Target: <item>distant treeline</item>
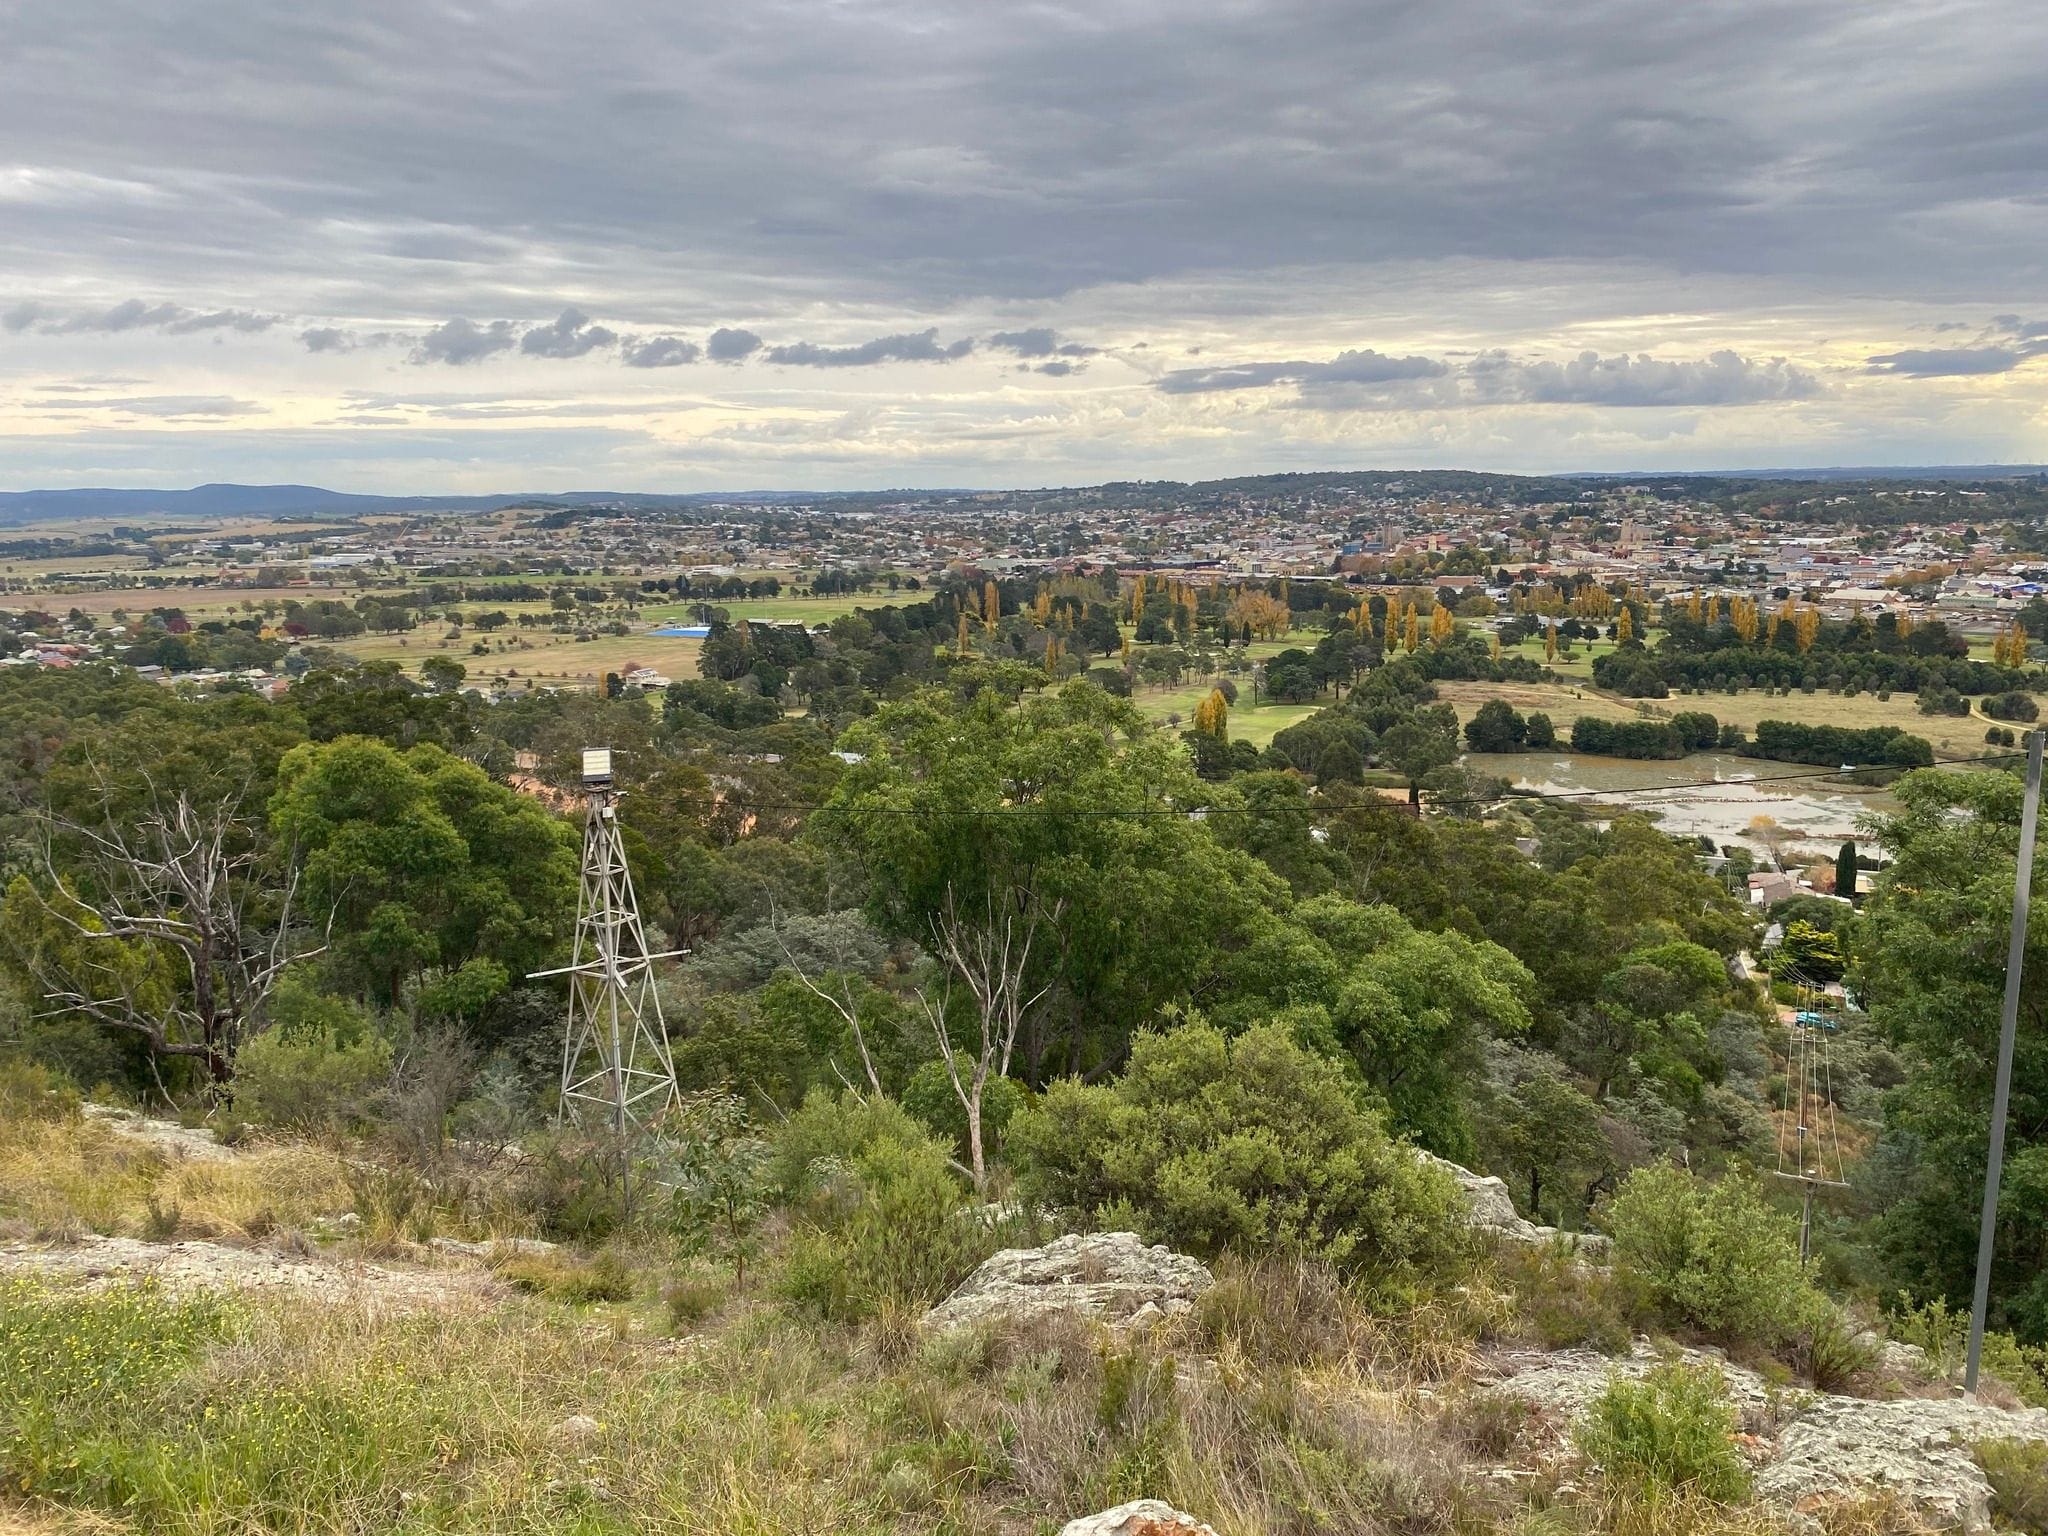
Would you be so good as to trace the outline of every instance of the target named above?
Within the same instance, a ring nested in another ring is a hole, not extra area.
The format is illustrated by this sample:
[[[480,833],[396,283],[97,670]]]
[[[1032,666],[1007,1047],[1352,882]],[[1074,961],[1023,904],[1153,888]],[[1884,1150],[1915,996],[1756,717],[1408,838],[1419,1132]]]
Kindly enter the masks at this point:
[[[1851,728],[1764,719],[1758,723],[1754,739],[1736,749],[1743,755],[1780,761],[1828,766],[1885,766],[1912,768],[1932,766],[1935,760],[1930,742],[1896,727]]]
[[[1759,721],[1754,739],[1746,738],[1740,728],[1703,712],[1682,712],[1666,720],[1611,721],[1583,715],[1575,720],[1569,737],[1572,750],[1583,754],[1636,759],[1677,759],[1693,752],[1718,749],[1760,759],[1827,766],[1918,768],[1932,765],[1935,760],[1931,743],[1896,727],[1851,728],[1772,720]]]

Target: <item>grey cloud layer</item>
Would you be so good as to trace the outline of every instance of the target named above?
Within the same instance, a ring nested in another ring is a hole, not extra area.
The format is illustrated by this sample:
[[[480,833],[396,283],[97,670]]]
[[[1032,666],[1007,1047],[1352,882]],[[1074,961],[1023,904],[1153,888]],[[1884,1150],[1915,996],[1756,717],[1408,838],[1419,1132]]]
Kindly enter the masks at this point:
[[[1961,347],[1908,349],[1869,357],[1871,372],[1919,377],[1961,377],[1994,375],[2010,372],[2033,357],[2048,355],[2048,321],[2026,321],[2015,315],[1998,315],[1973,344]],[[1943,325],[1941,330],[1966,327]]]
[[[568,256],[644,292],[680,268],[764,291],[836,288],[916,308],[961,295],[1053,296],[1099,281],[1298,264],[1458,258],[1637,260],[1693,271],[1790,274],[1819,285],[1944,283],[1983,302],[2040,286],[2048,103],[2034,76],[2048,45],[2048,10],[2028,0],[1856,8],[1830,0],[1727,0],[1709,7],[1615,0],[1562,9],[1546,0],[1416,6],[1404,0],[1132,0],[1087,7],[948,7],[935,0],[764,0],[748,6],[621,0],[571,8],[372,0],[346,7],[281,7],[250,0],[115,0],[94,9],[36,7],[13,19],[0,70],[0,142],[25,175],[8,217],[15,260],[86,261],[102,272],[243,271],[280,284],[344,266],[370,294],[403,282],[474,312],[521,278],[523,252]]]
[[[16,334],[33,329],[48,335],[113,334],[144,330],[176,335],[224,331],[255,333],[266,331],[279,322],[279,316],[238,309],[194,310],[171,302],[147,302],[136,297],[101,309],[65,312],[37,301],[23,301],[0,315],[0,328]]]
[[[891,361],[952,361],[969,354],[976,343],[969,337],[942,346],[938,343],[936,327],[920,332],[885,336],[852,346],[821,346],[807,342],[771,347],[761,355],[767,363],[808,367],[865,367]]]
[[[616,344],[619,338],[616,332],[592,323],[587,315],[573,307],[565,309],[554,323],[529,330],[521,339],[521,351],[529,355],[558,358],[575,358]]]
[[[1156,381],[1155,388],[1169,394],[1199,394],[1293,386],[1301,404],[1318,409],[1418,409],[1513,405],[1586,405],[1612,407],[1718,407],[1815,398],[1825,388],[1817,376],[1782,359],[1753,360],[1723,349],[1702,359],[1668,360],[1645,355],[1604,357],[1590,350],[1566,361],[1520,359],[1496,350],[1456,364],[1421,356],[1391,356],[1367,349],[1344,352],[1326,362],[1259,362],[1172,371]]]

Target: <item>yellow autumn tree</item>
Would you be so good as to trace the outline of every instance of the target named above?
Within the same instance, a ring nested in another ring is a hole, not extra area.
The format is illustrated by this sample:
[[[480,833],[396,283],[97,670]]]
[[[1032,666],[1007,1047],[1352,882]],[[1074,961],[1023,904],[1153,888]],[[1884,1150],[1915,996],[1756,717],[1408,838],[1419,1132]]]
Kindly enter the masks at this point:
[[[957,653],[963,657],[967,654],[969,646],[969,620],[964,608],[959,615],[957,624],[956,645]]]
[[[1441,645],[1444,641],[1452,637],[1455,627],[1452,611],[1439,603],[1433,604],[1430,627],[1430,636],[1433,644]]]
[[[993,578],[985,582],[983,597],[983,612],[984,624],[987,629],[993,630],[1000,615],[1000,592]]]
[[[1502,654],[1501,640],[1497,631],[1490,635],[1490,658],[1497,663],[1501,660]]]
[[[1267,593],[1256,591],[1240,593],[1233,603],[1229,612],[1230,624],[1235,628],[1249,627],[1255,635],[1269,639],[1284,639],[1290,627],[1291,614],[1285,604]]]
[[[2015,621],[1994,637],[1992,654],[1995,663],[2004,667],[2021,668],[2027,664],[2028,637],[2024,627]]]
[[[1197,704],[1193,714],[1193,729],[1221,740],[1227,740],[1228,701],[1220,689],[1212,688],[1208,694]]]
[[[1818,635],[1821,619],[1820,610],[1810,605],[1800,608],[1795,617],[1795,636],[1799,650],[1803,653],[1810,651]]]
[[[1634,638],[1634,622],[1631,608],[1624,605],[1621,609],[1616,624],[1616,637],[1618,642],[1625,643]]]
[[[1419,607],[1409,606],[1404,617],[1403,644],[1405,652],[1412,654],[1419,646],[1421,634]]]
[[[1737,634],[1745,644],[1754,644],[1759,628],[1759,612],[1756,600],[1738,598],[1731,601],[1730,620]]]
[[[1547,662],[1556,660],[1558,650],[1557,632],[1555,625],[1546,625],[1544,629],[1545,641],[1545,656]]]

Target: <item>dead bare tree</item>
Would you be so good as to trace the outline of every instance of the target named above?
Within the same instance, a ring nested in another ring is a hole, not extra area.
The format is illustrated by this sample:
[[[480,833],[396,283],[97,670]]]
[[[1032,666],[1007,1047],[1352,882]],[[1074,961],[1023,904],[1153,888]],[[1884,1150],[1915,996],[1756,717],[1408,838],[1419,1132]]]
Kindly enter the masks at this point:
[[[770,926],[789,968],[801,985],[832,1008],[847,1025],[869,1086],[864,1090],[850,1080],[834,1057],[829,1062],[842,1084],[857,1095],[871,1092],[877,1099],[886,1095],[870,1051],[848,977],[843,973],[839,976],[840,995],[834,996],[813,980],[792,952],[771,901],[770,908]]]
[[[947,1025],[947,993],[934,1002],[921,988],[917,995],[935,1038],[949,1081],[965,1112],[971,1173],[978,1192],[987,1187],[982,1107],[989,1078],[1007,1076],[1021,1026],[1050,989],[1049,980],[1032,989],[1027,980],[1031,956],[1042,922],[1057,924],[1064,902],[1045,908],[1034,895],[1022,890],[986,894],[984,914],[962,917],[952,885],[948,885],[944,905],[932,918],[935,953],[951,982],[956,976],[973,998],[980,1039],[966,1062]]]
[[[41,858],[50,889],[39,894],[42,942],[14,943],[15,958],[55,1013],[72,1013],[142,1037],[154,1059],[185,1058],[203,1062],[214,1094],[227,1093],[239,1049],[264,1026],[264,1007],[284,969],[325,949],[297,924],[294,908],[299,876],[296,858],[273,859],[262,815],[244,811],[247,785],[229,787],[202,800],[185,790],[167,795],[145,776],[147,793],[141,812],[124,821],[109,813],[96,825],[48,814],[43,820]],[[59,839],[69,845],[74,875],[60,873],[55,850]]]

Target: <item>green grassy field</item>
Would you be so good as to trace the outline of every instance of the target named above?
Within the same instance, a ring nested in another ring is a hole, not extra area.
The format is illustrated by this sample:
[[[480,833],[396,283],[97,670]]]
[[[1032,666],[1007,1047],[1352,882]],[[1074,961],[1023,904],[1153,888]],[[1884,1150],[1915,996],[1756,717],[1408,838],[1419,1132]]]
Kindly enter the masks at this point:
[[[1228,733],[1231,740],[1245,740],[1258,747],[1267,745],[1278,731],[1310,715],[1327,704],[1327,700],[1305,703],[1276,703],[1268,701],[1254,708],[1248,681],[1239,680],[1240,700],[1229,710]],[[1146,718],[1163,723],[1178,722],[1183,729],[1192,718],[1195,708],[1214,685],[1206,679],[1197,684],[1176,687],[1140,688],[1133,694],[1133,701]]]

